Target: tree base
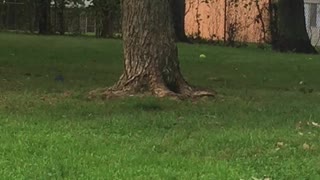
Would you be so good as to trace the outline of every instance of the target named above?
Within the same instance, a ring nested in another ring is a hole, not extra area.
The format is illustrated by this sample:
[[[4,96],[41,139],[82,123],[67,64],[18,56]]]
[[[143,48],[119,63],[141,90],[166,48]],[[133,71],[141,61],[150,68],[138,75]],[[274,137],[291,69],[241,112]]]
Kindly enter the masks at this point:
[[[150,88],[139,88],[141,89],[133,88],[137,86],[119,86],[119,82],[115,86],[108,88],[102,88],[94,90],[90,92],[89,93],[89,99],[101,98],[104,99],[110,99],[126,97],[143,97],[152,96],[162,98],[167,98],[175,100],[179,100],[196,99],[204,97],[216,97],[217,93],[218,92],[212,91],[202,90],[196,89],[186,84],[183,85],[183,88],[179,88],[179,91],[175,91],[171,90],[164,85],[160,84],[156,84],[154,87]]]
[[[315,48],[311,45],[310,40],[295,39],[293,40],[282,38],[282,39],[277,41],[273,43],[273,49],[280,52],[288,52],[301,53],[312,54],[316,54],[318,53]]]

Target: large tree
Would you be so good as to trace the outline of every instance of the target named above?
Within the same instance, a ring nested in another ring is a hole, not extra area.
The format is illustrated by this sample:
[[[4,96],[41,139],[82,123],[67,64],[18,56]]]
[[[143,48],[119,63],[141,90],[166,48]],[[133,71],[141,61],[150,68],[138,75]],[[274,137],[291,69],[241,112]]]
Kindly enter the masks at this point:
[[[180,72],[178,57],[178,50],[174,40],[174,30],[172,20],[170,13],[170,5],[168,0],[122,0],[122,25],[124,56],[124,71],[118,82],[112,87],[102,91],[105,96],[120,96],[144,93],[151,93],[155,96],[160,97],[187,97],[212,96],[215,94],[210,92],[196,90],[187,83]],[[94,91],[90,95],[95,95],[100,91]]]
[[[305,53],[316,53],[315,48],[311,44],[310,40],[307,33],[306,26],[304,10],[304,0],[278,0],[278,3],[275,5],[276,9],[275,15],[276,19],[272,22],[277,23],[270,27],[274,28],[276,24],[278,30],[272,33],[273,37],[272,44],[274,49],[283,52],[292,51],[290,52]]]
[[[175,33],[175,37],[177,41],[184,42],[190,42],[185,33],[185,19],[186,7],[185,0],[170,0],[171,11],[173,20],[174,27]]]

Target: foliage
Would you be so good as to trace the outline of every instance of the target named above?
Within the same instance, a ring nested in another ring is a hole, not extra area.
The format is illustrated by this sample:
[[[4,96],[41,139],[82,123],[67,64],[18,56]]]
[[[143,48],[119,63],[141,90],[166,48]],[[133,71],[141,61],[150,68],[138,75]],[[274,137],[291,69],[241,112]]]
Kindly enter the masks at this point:
[[[84,0],[52,0],[53,3],[56,4],[54,3],[58,4],[58,7],[73,6],[83,6],[85,4]]]

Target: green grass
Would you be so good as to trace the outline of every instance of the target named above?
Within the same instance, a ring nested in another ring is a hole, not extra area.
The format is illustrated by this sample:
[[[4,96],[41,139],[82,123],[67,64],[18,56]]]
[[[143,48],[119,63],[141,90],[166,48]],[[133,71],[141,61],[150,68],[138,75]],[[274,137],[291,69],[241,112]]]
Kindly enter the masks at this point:
[[[247,179],[269,177],[273,179],[320,179],[320,128],[307,123],[320,121],[320,56],[310,55],[282,54],[250,47],[241,49],[197,45],[189,45],[179,44],[179,55],[184,76],[192,84],[213,89],[219,92],[219,97],[213,100],[189,101],[179,102],[153,98],[133,98],[103,101],[101,100],[89,101],[85,98],[89,91],[99,87],[107,87],[116,82],[122,71],[122,50],[121,41],[96,39],[92,38],[48,37],[8,34],[2,33],[0,39],[0,179],[211,179],[223,180],[228,179]],[[64,82],[55,81],[55,77],[60,74],[64,76]],[[203,52],[208,57],[202,61],[199,57]],[[303,149],[303,143],[309,144],[311,148]],[[283,146],[276,145],[283,141]]]

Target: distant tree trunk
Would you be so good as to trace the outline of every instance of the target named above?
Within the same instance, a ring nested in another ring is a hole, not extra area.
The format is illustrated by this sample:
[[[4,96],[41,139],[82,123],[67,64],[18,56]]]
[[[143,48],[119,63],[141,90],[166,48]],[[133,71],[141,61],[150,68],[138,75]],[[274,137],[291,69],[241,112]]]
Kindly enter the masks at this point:
[[[59,27],[59,31],[60,35],[64,35],[65,33],[65,26],[64,13],[65,7],[65,3],[64,1],[66,0],[60,0],[59,6],[58,9],[58,15]]]
[[[171,12],[173,20],[175,35],[176,40],[182,42],[190,42],[185,33],[185,17],[186,7],[185,0],[170,0]]]
[[[35,12],[36,2],[32,1],[27,1],[28,10],[28,14],[29,18],[28,16],[29,24],[29,31],[32,33],[34,33],[35,23],[35,18],[36,14]]]
[[[273,49],[283,52],[292,51],[290,52],[305,53],[316,53],[315,48],[311,44],[310,40],[307,33],[306,26],[304,10],[304,0],[279,0],[277,6],[277,22],[278,30],[277,34],[274,34],[273,41]]]
[[[111,12],[108,11],[110,10],[104,10],[103,13],[102,24],[100,37],[105,38],[109,38],[113,36],[113,29],[114,31],[113,24],[113,17]]]
[[[122,29],[124,45],[124,72],[117,83],[113,87],[102,92],[106,96],[121,96],[149,92],[158,97],[181,97],[210,96],[214,94],[204,91],[195,91],[184,79],[180,71],[177,47],[174,40],[174,32],[169,2],[168,0],[122,0]],[[91,95],[95,95],[98,91],[93,91]]]
[[[277,12],[278,12],[277,8],[277,4],[273,1],[275,0],[268,0],[269,5],[268,9],[269,7],[269,18],[270,20],[269,29],[271,37],[271,44],[273,45],[277,44],[276,43],[278,32],[278,16]]]
[[[50,6],[51,0],[39,0],[38,6],[39,18],[39,34],[50,34]]]
[[[0,29],[5,29],[6,28],[5,21],[6,17],[5,19],[6,11],[6,4],[2,3],[0,3]]]
[[[7,29],[9,29],[14,30],[15,28],[16,21],[15,19],[16,9],[14,5],[7,3],[7,10],[6,21]]]

